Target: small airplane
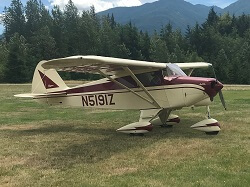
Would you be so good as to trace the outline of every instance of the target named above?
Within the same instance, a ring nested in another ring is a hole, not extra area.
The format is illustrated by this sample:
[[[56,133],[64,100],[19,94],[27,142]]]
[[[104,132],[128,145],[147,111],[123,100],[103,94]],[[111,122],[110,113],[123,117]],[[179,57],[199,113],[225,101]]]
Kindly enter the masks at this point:
[[[222,92],[223,85],[215,78],[190,77],[195,68],[205,68],[212,67],[212,64],[204,62],[176,63],[161,63],[97,56],[73,56],[62,58],[39,62],[35,70],[32,83],[32,93],[14,95],[17,97],[31,98],[40,103],[45,103],[49,105],[64,105],[85,108],[120,109],[124,110],[131,109],[136,109],[141,111],[139,121],[122,127],[116,130],[120,132],[137,135],[142,135],[152,130],[153,125],[159,125],[163,127],[171,127],[176,123],[180,123],[180,118],[176,115],[170,113],[173,111],[178,110],[184,107],[203,106],[207,106],[207,118],[191,126],[191,128],[202,131],[210,135],[217,135],[221,129],[219,124],[216,119],[211,118],[209,106],[218,92],[225,110],[226,106]],[[74,87],[68,87],[56,71],[89,73],[102,75],[105,78]]]

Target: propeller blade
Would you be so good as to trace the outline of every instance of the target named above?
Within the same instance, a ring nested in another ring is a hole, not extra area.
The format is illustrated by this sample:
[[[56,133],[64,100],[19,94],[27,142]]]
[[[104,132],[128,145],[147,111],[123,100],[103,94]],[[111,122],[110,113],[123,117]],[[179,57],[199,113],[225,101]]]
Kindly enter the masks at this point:
[[[224,98],[224,97],[221,90],[219,92],[219,96],[222,104],[225,110],[228,110],[226,108],[226,104]]]
[[[216,80],[217,81],[218,80],[216,75],[214,67],[212,65],[212,69],[213,71],[214,77]]]

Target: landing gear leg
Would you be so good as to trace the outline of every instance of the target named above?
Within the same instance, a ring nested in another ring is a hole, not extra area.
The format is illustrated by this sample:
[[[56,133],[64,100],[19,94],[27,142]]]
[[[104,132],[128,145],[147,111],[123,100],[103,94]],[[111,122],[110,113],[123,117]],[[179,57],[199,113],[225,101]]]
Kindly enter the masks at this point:
[[[211,119],[210,110],[209,106],[207,106],[207,118],[210,119]]]
[[[168,117],[169,117],[172,110],[164,109],[164,111],[163,109],[159,115],[160,121],[163,123],[159,126],[166,128],[172,128],[173,126],[174,125],[170,125],[166,124]]]
[[[207,119],[213,119],[211,117],[210,108],[211,107],[207,106]],[[204,132],[208,135],[216,135],[220,132],[218,131],[210,131],[208,132]]]

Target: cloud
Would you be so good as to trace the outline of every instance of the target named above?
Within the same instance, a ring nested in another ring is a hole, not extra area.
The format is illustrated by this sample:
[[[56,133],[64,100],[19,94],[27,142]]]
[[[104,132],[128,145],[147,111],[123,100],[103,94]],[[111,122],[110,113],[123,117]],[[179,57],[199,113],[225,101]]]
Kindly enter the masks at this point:
[[[151,2],[154,0],[142,0],[142,2],[140,0],[129,0],[131,1],[125,0],[91,0],[93,1],[87,0],[72,0],[76,7],[80,10],[87,10],[91,7],[90,6],[94,5],[96,12],[104,11],[105,10],[116,7],[124,7],[139,6],[146,2]],[[64,8],[65,6],[68,2],[68,0],[50,0],[48,1],[52,4],[50,5],[58,5],[60,8]]]
[[[2,19],[4,15],[1,13],[0,14],[0,35],[4,32],[4,28],[3,24]]]
[[[2,13],[0,13],[0,24],[2,24],[2,22],[4,14]]]

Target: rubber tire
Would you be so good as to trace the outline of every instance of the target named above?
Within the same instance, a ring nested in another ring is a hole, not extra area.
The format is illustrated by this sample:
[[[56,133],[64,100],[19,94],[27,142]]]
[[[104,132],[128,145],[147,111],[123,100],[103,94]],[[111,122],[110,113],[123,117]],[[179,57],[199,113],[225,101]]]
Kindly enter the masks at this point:
[[[142,133],[130,133],[131,136],[141,136],[141,137],[145,135]]]
[[[173,125],[162,124],[161,126],[160,124],[160,127],[165,128],[173,128]]]
[[[208,135],[218,135],[219,131],[213,131],[211,132],[204,132]]]

